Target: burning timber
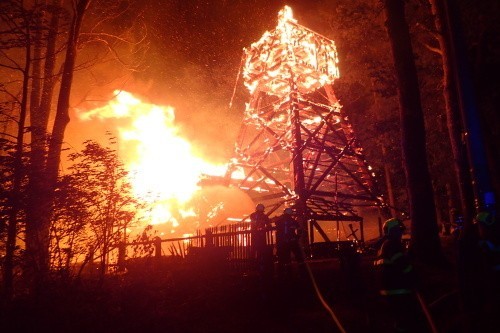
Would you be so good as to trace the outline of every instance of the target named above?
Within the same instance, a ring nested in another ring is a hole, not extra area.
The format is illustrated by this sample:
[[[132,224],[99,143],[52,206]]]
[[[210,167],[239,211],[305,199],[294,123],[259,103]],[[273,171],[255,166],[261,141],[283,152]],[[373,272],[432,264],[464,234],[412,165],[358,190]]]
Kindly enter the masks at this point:
[[[375,176],[358,143],[350,123],[334,93],[332,85],[339,77],[338,60],[335,42],[299,24],[293,17],[291,8],[285,7],[279,14],[277,28],[264,34],[259,40],[244,50],[242,75],[244,83],[250,94],[250,99],[246,106],[242,126],[225,177],[206,177],[202,184],[223,184],[230,187],[236,187],[246,192],[255,203],[262,203],[269,207],[268,215],[287,207],[292,207],[296,216],[309,231],[308,243],[313,243],[314,228],[326,241],[330,241],[327,233],[323,231],[318,221],[345,222],[359,222],[361,226],[361,241],[363,241],[363,220],[358,210],[368,207],[386,208],[383,198],[379,193]]]

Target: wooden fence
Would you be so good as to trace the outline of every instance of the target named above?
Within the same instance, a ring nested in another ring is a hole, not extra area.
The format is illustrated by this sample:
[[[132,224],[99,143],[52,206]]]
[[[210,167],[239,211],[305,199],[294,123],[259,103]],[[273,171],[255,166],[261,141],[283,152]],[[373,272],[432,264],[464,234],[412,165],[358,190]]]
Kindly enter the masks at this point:
[[[145,258],[160,258],[171,257],[197,260],[222,260],[230,263],[234,267],[246,269],[255,264],[255,255],[252,249],[250,223],[246,222],[241,222],[205,229],[204,232],[198,231],[194,236],[164,239],[157,237],[150,241],[126,243],[121,243],[118,247],[117,261],[115,265],[119,270],[125,268],[128,262]],[[340,257],[348,256],[361,250],[362,243],[351,240],[311,243],[308,248],[309,254],[312,258]],[[267,244],[275,248],[275,232],[273,229],[266,232]]]
[[[127,260],[131,259],[147,257],[153,257],[158,258],[168,256],[174,256],[184,258],[194,258],[209,254],[221,257],[234,263],[246,263],[254,261],[254,254],[252,250],[250,223],[246,222],[240,222],[227,225],[213,227],[205,229],[203,234],[200,230],[194,236],[164,239],[157,237],[150,241],[123,243],[118,245],[117,267],[120,269],[125,267]],[[274,230],[269,230],[266,235],[268,245],[275,245],[275,240]]]

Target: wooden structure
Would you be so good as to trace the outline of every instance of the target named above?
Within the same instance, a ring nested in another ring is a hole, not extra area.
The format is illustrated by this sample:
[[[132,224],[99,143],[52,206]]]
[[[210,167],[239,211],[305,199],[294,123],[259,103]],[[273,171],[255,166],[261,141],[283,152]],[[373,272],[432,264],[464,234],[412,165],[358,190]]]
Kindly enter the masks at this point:
[[[179,238],[163,239],[156,237],[152,240],[140,242],[122,243],[118,246],[118,251],[116,267],[121,270],[128,266],[127,262],[149,258],[161,262],[162,258],[173,257],[181,258],[191,262],[200,260],[225,262],[237,270],[255,270],[255,254],[252,249],[250,223],[240,222],[206,229],[193,236]],[[341,256],[345,253],[360,250],[359,245],[353,241],[342,241],[338,242],[320,243],[317,247],[317,258]],[[266,235],[268,246],[275,248],[275,237],[274,230],[269,230]]]
[[[205,182],[217,182],[242,189],[257,203],[265,203],[269,215],[276,211],[281,212],[286,207],[292,207],[296,216],[309,231],[308,244],[314,243],[314,229],[327,241],[332,241],[317,221],[335,222],[338,226],[345,222],[359,222],[361,235],[360,240],[364,241],[363,228],[363,219],[358,213],[357,208],[369,206],[385,207],[384,200],[377,190],[375,176],[358,143],[353,130],[334,93],[332,84],[339,76],[336,47],[333,41],[302,26],[293,18],[290,7],[285,7],[280,13],[276,29],[263,35],[261,39],[245,49],[243,61],[243,78],[250,95],[234,154],[224,179],[208,178]]]

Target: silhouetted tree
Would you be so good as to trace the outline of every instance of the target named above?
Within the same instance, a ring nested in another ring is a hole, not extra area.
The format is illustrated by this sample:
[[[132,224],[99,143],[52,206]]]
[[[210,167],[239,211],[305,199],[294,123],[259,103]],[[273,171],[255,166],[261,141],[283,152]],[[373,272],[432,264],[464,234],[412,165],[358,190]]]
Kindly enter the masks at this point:
[[[471,221],[471,217],[473,212],[473,196],[471,184],[471,178],[468,169],[468,164],[466,158],[466,153],[464,143],[462,136],[463,131],[456,85],[453,72],[453,63],[451,55],[451,46],[448,36],[449,25],[447,21],[444,1],[440,0],[429,0],[432,10],[436,31],[435,35],[440,48],[436,50],[440,55],[442,59],[443,75],[442,81],[443,87],[443,94],[445,102],[446,118],[447,127],[453,155],[453,166],[457,180],[458,190],[458,196],[460,207],[460,211],[466,221]]]
[[[18,115],[13,115],[11,119],[15,124],[15,129],[12,136],[4,132],[1,136],[10,137],[10,141],[14,143],[13,152],[11,185],[9,189],[7,210],[8,210],[5,260],[3,264],[3,292],[4,300],[8,300],[12,297],[13,280],[14,254],[16,247],[18,216],[22,202],[22,184],[25,174],[23,160],[25,125],[27,116],[30,73],[32,62],[32,30],[35,30],[36,12],[26,10],[18,3],[12,2],[11,11],[7,12],[2,11],[2,19],[6,20],[4,33],[7,37],[0,46],[5,61],[0,64],[3,69],[12,71],[19,75],[21,82],[16,93],[11,95],[5,85],[0,86],[2,94],[8,96],[12,107],[18,111]],[[12,49],[21,49],[23,58],[20,62],[16,58],[16,52]],[[3,3],[2,9],[8,8],[9,3]]]
[[[384,26],[383,17],[380,13],[382,8],[379,2],[368,0],[354,0],[349,2],[337,1],[336,5],[332,2],[324,1],[334,6],[322,15],[327,15],[332,37],[336,43],[339,51],[340,79],[335,82],[334,87],[343,107],[344,112],[349,116],[358,139],[368,160],[381,180],[386,179],[387,197],[386,201],[392,208],[392,215],[405,218],[408,210],[404,175],[401,162],[400,133],[397,99],[397,90],[394,70],[391,60],[390,47]]]
[[[69,271],[72,266],[79,265],[79,270],[73,273],[77,275],[90,260],[99,259],[100,264],[99,271],[101,280],[106,272],[108,261],[112,251],[117,249],[118,243],[127,241],[127,230],[137,225],[138,214],[143,207],[133,195],[128,178],[128,173],[117,156],[116,151],[109,147],[104,147],[93,141],[86,141],[82,151],[70,154],[69,159],[73,164],[68,168],[69,173],[62,176],[56,194],[55,220],[52,225],[51,244],[53,264],[57,264],[65,271]]]
[[[401,140],[403,156],[403,167],[405,171],[410,208],[411,223],[412,248],[417,259],[426,263],[432,263],[441,258],[441,248],[436,218],[436,214],[431,180],[427,160],[424,119],[421,104],[417,74],[408,26],[405,17],[405,2],[398,0],[385,0],[386,25],[391,45],[398,86],[401,127]]]
[[[20,209],[17,203],[21,196],[20,185],[22,178],[27,174],[29,179],[23,212],[26,216],[25,238],[28,264],[24,275],[36,282],[33,286],[40,286],[47,276],[49,267],[49,242],[50,224],[65,132],[69,120],[70,98],[76,69],[90,68],[102,61],[113,61],[132,71],[137,70],[141,64],[146,31],[139,20],[141,3],[97,0],[53,0],[49,2],[6,0],[0,4],[0,33],[2,37],[0,60],[1,81],[0,91],[8,103],[2,103],[1,111],[5,118],[3,136],[7,134],[18,147],[12,191],[10,197],[12,222],[6,226],[10,230],[7,249],[15,248],[15,234],[19,229],[15,222]],[[28,170],[21,170],[20,157],[23,153],[25,140],[31,148]],[[9,274],[12,269],[9,255],[3,268],[7,278],[6,288],[11,284]],[[77,52],[83,52],[85,46],[90,46],[83,61],[77,62]],[[93,15],[85,16],[88,11]],[[25,136],[29,130],[30,136]]]

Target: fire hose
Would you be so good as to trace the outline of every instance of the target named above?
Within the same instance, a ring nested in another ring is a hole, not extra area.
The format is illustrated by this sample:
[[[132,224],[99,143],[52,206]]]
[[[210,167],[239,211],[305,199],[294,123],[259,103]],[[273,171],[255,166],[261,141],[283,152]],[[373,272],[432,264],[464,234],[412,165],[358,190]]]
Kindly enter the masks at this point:
[[[425,301],[421,295],[420,292],[416,291],[415,290],[415,294],[423,311],[424,314],[431,329],[432,333],[438,333],[438,331],[430,313],[429,309]]]
[[[341,333],[346,333],[345,329],[344,328],[333,310],[326,301],[320,291],[313,274],[308,263],[304,261],[304,264],[307,270],[310,279],[314,288],[316,294],[319,300],[322,305],[332,318],[334,322],[338,328]],[[303,247],[300,247],[302,254],[303,258],[305,258],[305,254],[302,248]]]
[[[335,313],[326,301],[320,291],[313,274],[311,269],[308,263],[304,262],[310,279],[314,288],[316,294],[322,305],[330,315],[337,326],[342,333],[346,333],[346,332]],[[415,290],[415,294],[424,314],[432,332],[433,333],[438,333],[437,328],[427,305],[420,292],[416,291]],[[300,247],[303,256],[305,259],[305,254],[302,247]]]

